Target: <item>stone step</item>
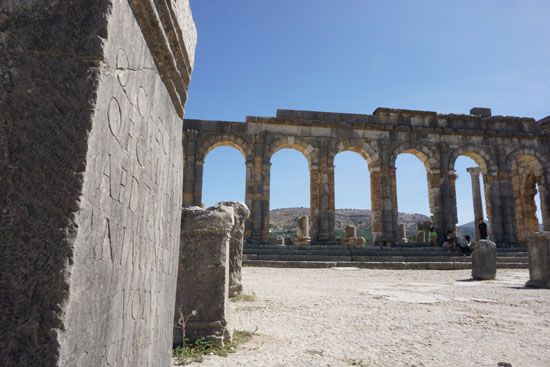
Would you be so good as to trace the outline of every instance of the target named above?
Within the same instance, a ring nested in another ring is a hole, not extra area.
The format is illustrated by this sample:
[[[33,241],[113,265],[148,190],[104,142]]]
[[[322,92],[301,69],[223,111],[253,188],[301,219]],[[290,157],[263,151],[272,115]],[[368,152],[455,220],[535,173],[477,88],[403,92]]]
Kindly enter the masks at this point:
[[[316,255],[306,254],[308,255],[284,254],[245,254],[243,259],[248,260],[281,261],[344,261],[367,262],[471,262],[471,257],[461,256],[374,256],[338,256]],[[528,263],[528,257],[503,257],[497,256],[497,263]]]
[[[346,249],[329,249],[322,250],[314,249],[304,250],[285,248],[281,248],[277,249],[258,249],[254,250],[248,249],[244,249],[244,254],[281,255],[286,254],[291,255],[320,256],[324,255],[329,256],[461,256],[461,252],[435,251],[431,250],[421,251],[388,251],[382,250],[374,251],[365,249],[363,250],[355,250],[351,251]],[[527,256],[527,252],[498,252],[498,256],[507,257],[518,257]]]
[[[253,267],[299,268],[320,268],[343,267],[351,267],[371,269],[406,270],[452,270],[471,269],[471,262],[360,262],[338,261],[278,261],[256,260],[244,260],[242,265]],[[528,269],[528,264],[522,263],[497,263],[497,269]]]

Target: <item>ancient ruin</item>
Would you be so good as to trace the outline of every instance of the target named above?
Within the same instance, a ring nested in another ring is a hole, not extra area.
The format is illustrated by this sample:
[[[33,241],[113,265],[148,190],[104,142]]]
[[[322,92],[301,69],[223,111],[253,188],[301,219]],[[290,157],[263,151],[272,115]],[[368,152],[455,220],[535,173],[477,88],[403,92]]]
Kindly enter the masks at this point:
[[[206,209],[195,207],[183,209],[180,253],[179,258],[177,292],[175,305],[176,313],[174,323],[174,345],[182,345],[186,337],[193,340],[203,338],[211,340],[218,344],[223,344],[231,341],[232,333],[228,303],[230,274],[230,247],[235,225],[235,217],[239,218],[241,213],[235,213],[234,206],[219,205]]]
[[[0,91],[0,227],[2,252],[0,270],[0,328],[2,335],[1,366],[169,366],[171,362],[172,332],[180,235],[183,169],[182,118],[194,57],[196,34],[188,1],[93,1],[77,0],[69,2],[3,0],[0,5],[0,68],[2,84]]]
[[[497,268],[497,256],[496,245],[494,242],[486,240],[473,241],[471,245],[472,251],[472,278],[475,280],[490,280],[495,279]]]
[[[441,235],[456,228],[457,219],[454,163],[459,156],[471,157],[477,164],[483,176],[491,238],[500,246],[516,245],[523,234],[538,231],[534,198],[538,185],[541,195],[544,229],[550,231],[550,119],[536,121],[531,118],[492,116],[489,109],[473,109],[469,115],[440,114],[433,112],[378,108],[370,115],[279,110],[276,117],[247,117],[245,123],[216,121],[184,120],[185,169],[184,182],[184,205],[196,205],[201,202],[203,165],[207,153],[218,146],[233,146],[241,152],[246,162],[246,202],[252,213],[247,225],[246,234],[249,243],[267,242],[269,234],[270,161],[274,153],[283,148],[292,148],[301,152],[308,160],[310,172],[310,219],[312,243],[325,244],[335,243],[334,156],[343,151],[353,151],[362,155],[368,164],[371,177],[371,207],[373,214],[372,230],[376,244],[395,244],[401,240],[397,220],[396,168],[395,161],[399,153],[412,153],[424,163],[427,173],[431,219]]]
[[[546,232],[542,233],[536,233],[530,234],[524,237],[524,240],[528,248],[529,258],[529,271],[530,279],[526,285],[527,287],[540,288],[550,288],[550,232]]]

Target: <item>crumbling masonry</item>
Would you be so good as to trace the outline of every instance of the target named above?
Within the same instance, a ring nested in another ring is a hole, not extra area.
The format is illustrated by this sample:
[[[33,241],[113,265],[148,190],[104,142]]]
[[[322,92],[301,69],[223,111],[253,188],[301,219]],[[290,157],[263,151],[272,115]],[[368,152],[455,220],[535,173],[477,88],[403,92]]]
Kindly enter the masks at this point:
[[[455,229],[457,220],[454,164],[459,155],[470,157],[479,165],[484,181],[491,237],[499,246],[516,244],[523,234],[538,230],[534,198],[537,183],[541,193],[544,228],[550,231],[550,119],[539,121],[529,118],[491,116],[488,109],[472,109],[470,115],[439,114],[432,112],[377,108],[372,115],[344,114],[286,110],[278,110],[276,117],[247,117],[246,123],[217,121],[185,120],[184,125],[185,167],[184,172],[184,206],[201,204],[203,166],[206,154],[218,146],[231,146],[241,151],[246,163],[246,203],[252,213],[245,232],[249,242],[266,242],[269,234],[270,158],[280,149],[293,148],[301,152],[308,160],[310,172],[310,218],[312,243],[335,243],[334,157],[343,151],[353,151],[362,155],[368,164],[371,177],[371,207],[373,215],[372,232],[377,244],[392,244],[400,241],[397,221],[396,158],[401,153],[412,153],[422,161],[426,168],[432,221],[441,233]]]

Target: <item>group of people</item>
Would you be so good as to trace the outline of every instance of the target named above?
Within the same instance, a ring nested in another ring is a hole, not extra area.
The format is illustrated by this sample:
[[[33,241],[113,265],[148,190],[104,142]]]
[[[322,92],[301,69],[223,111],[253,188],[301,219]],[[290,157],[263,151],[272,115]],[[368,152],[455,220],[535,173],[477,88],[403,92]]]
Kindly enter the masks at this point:
[[[466,256],[471,254],[471,236],[465,235],[462,237],[457,237],[453,231],[448,231],[444,237],[440,238],[438,236],[437,229],[433,226],[429,228],[428,234],[428,238],[431,245],[436,246],[441,245],[445,249],[449,251],[454,251],[459,250]],[[480,240],[486,240],[488,237],[488,229],[487,224],[480,217],[477,222],[477,227],[479,234]]]

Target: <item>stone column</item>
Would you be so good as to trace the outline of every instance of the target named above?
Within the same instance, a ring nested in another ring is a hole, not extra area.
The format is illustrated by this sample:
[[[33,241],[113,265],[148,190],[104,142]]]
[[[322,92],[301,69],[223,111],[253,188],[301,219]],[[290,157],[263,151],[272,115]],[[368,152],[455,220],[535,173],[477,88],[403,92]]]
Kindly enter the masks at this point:
[[[198,157],[199,141],[199,137],[195,131],[187,131],[183,140],[184,152],[184,171],[183,194],[183,207],[194,206],[200,206],[202,202],[202,187],[203,167],[203,163],[202,159]]]
[[[2,252],[0,259],[0,365],[5,366],[170,366],[183,185],[182,118],[193,61],[196,34],[188,2],[131,1],[33,1],[3,0],[0,4],[0,73],[1,77],[0,106],[1,151],[10,152],[0,157],[1,186],[0,193],[0,233]]]
[[[445,235],[449,230],[456,231],[457,216],[456,199],[456,190],[455,186],[456,180],[456,175],[454,171],[449,169],[448,163],[450,156],[448,146],[442,146],[440,149],[439,167],[432,167],[428,174],[428,185],[430,197],[430,210],[432,214],[431,220],[433,224],[437,229],[439,235]]]
[[[550,232],[545,232],[543,233],[531,233],[526,235],[523,239],[527,246],[529,255],[529,269],[530,279],[526,284],[527,287],[540,288],[550,288]]]
[[[388,165],[373,165],[370,167],[371,187],[371,208],[372,216],[371,221],[373,237],[375,244],[380,245],[392,245],[398,241],[398,225],[397,221],[398,213],[397,201],[396,178],[396,167]]]
[[[213,208],[223,210],[223,207],[228,207],[233,208],[234,216],[234,225],[231,231],[229,258],[229,297],[233,297],[242,292],[242,276],[241,272],[242,268],[243,252],[243,242],[244,238],[245,224],[250,214],[250,212],[247,206],[239,202],[228,201],[219,203]]]
[[[246,163],[246,203],[249,208],[251,213],[249,218],[246,237],[249,242],[262,243],[267,241],[269,237],[269,208],[270,186],[270,173],[271,163],[264,158],[265,145],[262,139],[254,143],[254,157],[250,157]]]
[[[296,230],[296,239],[295,243],[298,245],[309,245],[311,241],[311,238],[309,232],[310,225],[308,216],[303,216],[299,218],[298,218]]]
[[[192,340],[204,338],[220,345],[231,341],[232,335],[229,302],[230,242],[234,225],[235,213],[233,207],[222,205],[205,209],[197,207],[184,208],[182,213],[181,236],[174,323],[174,345],[182,345],[187,337]]]
[[[466,170],[471,175],[472,191],[473,200],[475,229],[475,239],[480,241],[480,235],[478,226],[480,218],[484,220],[482,200],[480,186],[480,179],[481,169],[478,167],[471,167]]]
[[[316,243],[335,243],[335,215],[334,192],[334,166],[328,150],[322,146],[319,150],[319,160],[318,164],[310,163],[310,191],[311,196],[310,203],[311,229],[312,241]]]
[[[473,241],[471,246],[472,250],[472,278],[476,280],[490,280],[495,279],[497,268],[497,257],[496,244],[488,240]]]
[[[514,193],[511,175],[504,170],[495,175],[489,174],[484,175],[485,187],[485,193],[487,208],[489,225],[489,236],[499,245],[506,245],[517,244],[515,213]]]

